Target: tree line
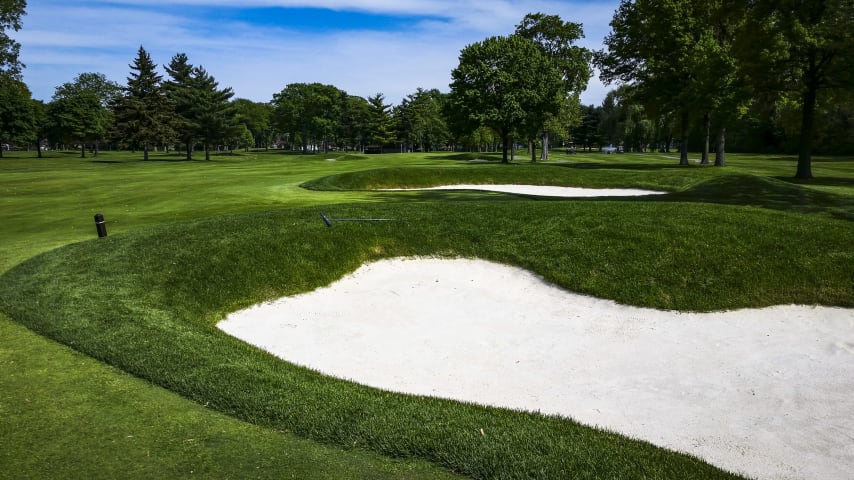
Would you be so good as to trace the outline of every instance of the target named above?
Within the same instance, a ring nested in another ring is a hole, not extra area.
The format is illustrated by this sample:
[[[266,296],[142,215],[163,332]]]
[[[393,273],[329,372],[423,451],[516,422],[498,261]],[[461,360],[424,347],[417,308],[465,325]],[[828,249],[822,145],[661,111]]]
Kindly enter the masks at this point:
[[[210,158],[210,150],[275,146],[304,151],[350,150],[368,152],[455,149],[502,150],[504,162],[515,145],[527,143],[532,161],[547,158],[552,144],[574,144],[577,148],[592,149],[611,144],[635,151],[679,149],[681,164],[687,164],[689,147],[701,150],[701,162],[724,166],[726,149],[799,153],[797,177],[810,178],[811,152],[848,153],[854,150],[854,97],[853,0],[664,0],[623,0],[615,12],[602,50],[593,52],[576,44],[584,36],[582,25],[540,13],[526,15],[512,34],[487,38],[462,49],[448,93],[420,88],[393,107],[381,93],[366,98],[353,96],[335,86],[316,83],[288,84],[267,103],[235,98],[232,88],[221,88],[213,76],[179,52],[164,66],[165,78],[142,46],[122,86],[97,73],[84,73],[58,87],[49,103],[33,100],[21,77],[22,66],[17,58],[19,47],[6,33],[19,28],[26,1],[18,0],[3,3],[0,14],[0,142],[25,144],[78,145],[82,155],[103,147],[139,150],[147,160],[150,148],[183,150],[189,160],[199,148]],[[603,82],[617,84],[600,106],[581,106],[579,99],[596,67]]]

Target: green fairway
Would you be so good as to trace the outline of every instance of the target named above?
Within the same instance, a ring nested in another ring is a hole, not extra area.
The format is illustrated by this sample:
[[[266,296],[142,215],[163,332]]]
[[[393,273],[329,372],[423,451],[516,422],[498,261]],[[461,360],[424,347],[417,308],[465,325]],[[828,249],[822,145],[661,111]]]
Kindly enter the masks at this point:
[[[125,152],[84,159],[56,153],[45,160],[19,156],[0,160],[0,273],[0,428],[0,464],[31,478],[104,477],[331,478],[446,478],[450,471],[478,478],[734,478],[701,461],[560,419],[380,392],[288,365],[218,331],[213,325],[228,312],[265,300],[324,286],[369,260],[404,255],[479,257],[528,268],[564,288],[633,305],[703,311],[797,303],[854,307],[854,162],[850,159],[816,159],[812,184],[789,180],[795,159],[732,155],[727,168],[679,167],[665,155],[556,155],[551,163],[499,165],[486,154],[322,155],[301,156],[257,151],[250,154],[215,156],[213,162],[184,162],[164,155],[146,163]],[[371,189],[432,186],[451,183],[514,183],[595,187],[634,187],[672,192],[663,196],[613,199],[559,199],[478,192],[378,192]],[[394,222],[323,224],[319,211],[334,217],[384,217]],[[95,239],[94,213],[106,215],[109,237]]]

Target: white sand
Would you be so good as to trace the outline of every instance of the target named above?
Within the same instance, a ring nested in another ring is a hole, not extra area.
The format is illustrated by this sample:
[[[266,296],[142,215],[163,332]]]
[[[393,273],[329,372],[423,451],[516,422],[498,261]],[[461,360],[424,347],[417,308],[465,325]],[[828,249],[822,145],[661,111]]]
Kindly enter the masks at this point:
[[[393,259],[366,265],[327,288],[234,313],[218,325],[222,330],[294,363],[382,389],[456,399],[566,416],[698,456],[720,467],[765,479],[849,479],[854,471],[854,309],[790,306],[707,314],[669,312],[623,306],[610,301],[573,294],[550,285],[525,270],[477,260]]]
[[[660,194],[665,194],[669,192],[636,189],[590,188],[526,185],[477,185],[461,184],[459,185],[449,185],[426,188],[406,189],[386,189],[382,191],[407,191],[430,190],[474,190],[542,196],[563,197],[594,197],[617,196],[640,196]]]

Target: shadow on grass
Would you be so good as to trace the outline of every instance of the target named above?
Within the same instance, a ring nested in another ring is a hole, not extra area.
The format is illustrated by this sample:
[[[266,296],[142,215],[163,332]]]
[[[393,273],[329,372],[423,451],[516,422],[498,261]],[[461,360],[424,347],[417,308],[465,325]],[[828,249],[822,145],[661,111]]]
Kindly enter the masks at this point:
[[[653,201],[681,201],[750,206],[770,209],[803,213],[821,213],[850,221],[854,220],[854,197],[824,192],[800,186],[789,181],[750,175],[728,175],[703,182],[687,190],[649,199]],[[851,181],[846,179],[826,179],[829,183],[838,180],[838,185],[850,185]]]
[[[792,177],[786,177],[781,176],[773,178],[791,184],[800,185],[831,186],[836,187],[847,187],[854,188],[854,179],[850,178],[828,177],[821,177],[809,179],[800,179]]]
[[[571,163],[566,163],[552,164],[556,167],[574,169],[605,170],[627,170],[650,171],[669,170],[674,169],[698,167],[698,165],[681,166],[677,164],[653,163],[597,163],[589,162]]]

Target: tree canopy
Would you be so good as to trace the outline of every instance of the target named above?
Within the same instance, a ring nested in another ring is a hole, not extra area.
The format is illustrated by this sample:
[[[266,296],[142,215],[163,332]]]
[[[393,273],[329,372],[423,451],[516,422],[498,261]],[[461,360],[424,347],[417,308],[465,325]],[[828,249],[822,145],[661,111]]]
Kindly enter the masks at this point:
[[[8,35],[8,30],[20,31],[21,27],[21,18],[25,13],[27,4],[25,0],[4,0],[0,2],[0,75],[5,75],[20,80],[22,71],[24,65],[19,61],[20,48],[20,44]]]
[[[162,76],[156,73],[156,66],[142,45],[138,51],[138,55],[131,67],[131,72],[124,89],[124,95],[118,98],[115,105],[116,126],[119,133],[132,148],[143,148],[145,161],[149,159],[149,145],[159,144],[174,135],[172,125],[174,107],[163,89]]]
[[[469,122],[471,132],[483,124],[495,130],[502,139],[502,161],[507,163],[512,134],[524,132],[526,123],[547,114],[557,114],[561,107],[564,88],[561,74],[553,63],[532,40],[515,35],[504,37],[492,37],[464,48],[460,56],[459,65],[452,71],[451,97],[452,107],[459,111],[462,118]]]

